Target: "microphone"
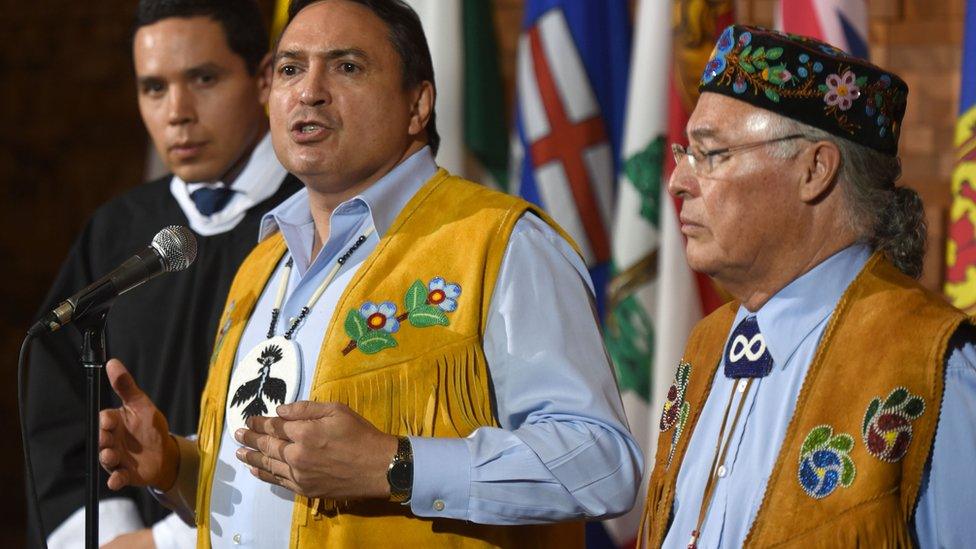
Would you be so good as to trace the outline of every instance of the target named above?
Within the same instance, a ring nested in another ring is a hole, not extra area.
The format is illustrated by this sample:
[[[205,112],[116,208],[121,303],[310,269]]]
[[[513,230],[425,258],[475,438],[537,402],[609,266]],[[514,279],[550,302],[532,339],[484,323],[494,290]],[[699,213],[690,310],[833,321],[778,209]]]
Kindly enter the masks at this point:
[[[33,336],[46,332],[53,332],[73,321],[81,318],[88,314],[101,311],[111,305],[115,298],[165,272],[185,270],[195,259],[197,252],[197,244],[193,233],[185,227],[173,224],[161,230],[156,234],[148,247],[127,260],[107,275],[70,297],[44,316],[29,329],[28,333]]]

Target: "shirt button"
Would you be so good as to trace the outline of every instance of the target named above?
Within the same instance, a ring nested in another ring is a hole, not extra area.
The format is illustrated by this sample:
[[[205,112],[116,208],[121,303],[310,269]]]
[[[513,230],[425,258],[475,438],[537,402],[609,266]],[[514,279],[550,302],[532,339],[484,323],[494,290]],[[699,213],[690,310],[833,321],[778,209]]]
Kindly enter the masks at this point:
[[[737,391],[742,394],[745,390],[747,385],[747,379],[743,378],[738,382]]]
[[[445,509],[445,505],[444,501],[438,499],[434,501],[433,506],[434,510],[439,512],[444,510]]]
[[[723,478],[727,475],[727,470],[725,466],[724,465],[720,465],[717,470],[717,473],[718,477]]]
[[[238,546],[241,542],[241,534],[236,532],[233,536],[233,543]]]

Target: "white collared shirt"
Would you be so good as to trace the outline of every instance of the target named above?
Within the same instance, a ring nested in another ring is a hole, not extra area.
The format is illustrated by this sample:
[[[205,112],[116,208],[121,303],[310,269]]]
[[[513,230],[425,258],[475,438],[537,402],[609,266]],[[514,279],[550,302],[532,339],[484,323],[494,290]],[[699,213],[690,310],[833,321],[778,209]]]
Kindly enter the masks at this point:
[[[275,157],[269,131],[256,146],[243,169],[231,186],[235,194],[224,208],[208,217],[200,213],[190,195],[194,191],[201,188],[223,186],[222,182],[203,183],[199,182],[188,183],[174,174],[170,184],[171,193],[186,216],[191,229],[203,236],[210,236],[230,231],[243,219],[250,208],[271,196],[277,191],[288,172]]]

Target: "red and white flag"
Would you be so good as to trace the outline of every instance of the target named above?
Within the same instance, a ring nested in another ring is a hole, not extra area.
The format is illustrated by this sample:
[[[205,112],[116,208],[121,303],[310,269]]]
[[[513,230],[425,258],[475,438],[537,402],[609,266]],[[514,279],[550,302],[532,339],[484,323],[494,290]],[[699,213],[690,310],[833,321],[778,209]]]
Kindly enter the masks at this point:
[[[868,9],[866,0],[778,0],[774,17],[776,29],[791,33],[814,37],[837,47],[857,57],[868,58]]]

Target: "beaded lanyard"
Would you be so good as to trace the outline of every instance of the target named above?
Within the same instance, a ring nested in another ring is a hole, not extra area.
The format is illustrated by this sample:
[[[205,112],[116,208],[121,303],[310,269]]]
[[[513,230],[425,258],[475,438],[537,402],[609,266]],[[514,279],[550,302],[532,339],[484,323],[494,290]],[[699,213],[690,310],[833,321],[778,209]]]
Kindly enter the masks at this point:
[[[230,391],[225,416],[228,433],[246,426],[246,419],[253,416],[275,416],[275,405],[293,402],[297,399],[302,373],[300,348],[293,339],[295,333],[317,302],[334,280],[340,269],[365,242],[375,229],[371,228],[356,239],[355,243],[337,260],[323,281],[316,289],[297,317],[290,319],[288,328],[282,336],[275,336],[275,330],[287,290],[294,259],[289,258],[281,272],[279,285],[271,315],[271,320],[266,339],[251,349],[236,365],[229,385]]]
[[[336,263],[326,277],[313,294],[307,304],[301,310],[299,316],[291,320],[291,325],[283,336],[286,340],[290,340],[297,328],[308,315],[317,301],[324,293],[327,288],[333,281],[339,270],[376,229],[370,228],[356,240],[354,244],[341,256],[337,259]],[[267,339],[272,339],[275,335],[275,329],[287,288],[293,263],[293,257],[289,257],[282,274],[274,306],[271,316],[271,321],[267,335]]]

